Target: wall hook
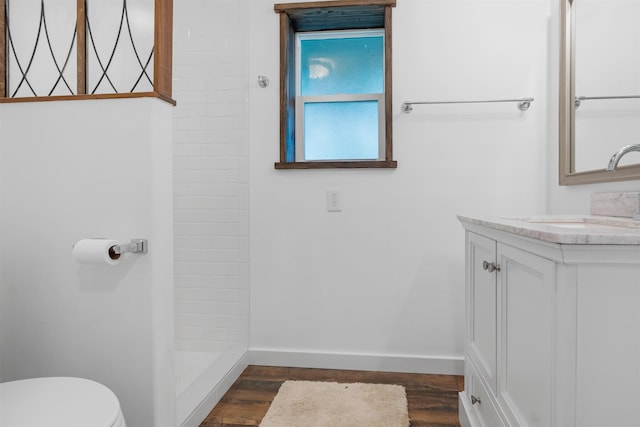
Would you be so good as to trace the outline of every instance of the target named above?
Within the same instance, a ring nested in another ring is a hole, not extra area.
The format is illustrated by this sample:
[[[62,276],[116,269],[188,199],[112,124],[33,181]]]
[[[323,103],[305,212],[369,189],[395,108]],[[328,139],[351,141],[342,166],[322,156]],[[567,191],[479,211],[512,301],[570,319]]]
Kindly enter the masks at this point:
[[[262,88],[267,88],[270,84],[269,78],[266,76],[262,75],[258,75],[258,85]]]

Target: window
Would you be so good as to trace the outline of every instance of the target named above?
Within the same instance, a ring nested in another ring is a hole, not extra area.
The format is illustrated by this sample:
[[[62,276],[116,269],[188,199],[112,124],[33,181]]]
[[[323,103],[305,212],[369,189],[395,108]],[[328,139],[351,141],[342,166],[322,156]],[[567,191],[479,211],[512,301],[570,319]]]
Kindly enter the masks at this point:
[[[395,6],[395,0],[340,0],[331,1],[285,4],[273,6],[280,15],[281,59],[281,92],[280,161],[275,164],[277,169],[346,168],[395,168],[397,164],[392,158],[391,85],[391,8]]]
[[[369,31],[354,31],[298,33],[296,37],[295,161],[372,160],[385,160],[384,139],[384,32],[379,30]]]

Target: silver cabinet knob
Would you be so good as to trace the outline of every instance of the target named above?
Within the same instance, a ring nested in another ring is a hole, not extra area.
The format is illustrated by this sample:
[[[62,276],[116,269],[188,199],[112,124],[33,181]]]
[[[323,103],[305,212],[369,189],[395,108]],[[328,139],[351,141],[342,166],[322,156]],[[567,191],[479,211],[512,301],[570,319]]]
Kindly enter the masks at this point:
[[[471,401],[472,405],[479,404],[481,404],[481,400],[478,398],[472,395],[471,396]]]
[[[495,271],[500,271],[500,266],[495,263],[491,262],[491,263],[487,261],[483,261],[483,265],[482,263],[483,270],[485,270],[489,272],[489,273],[493,273]]]

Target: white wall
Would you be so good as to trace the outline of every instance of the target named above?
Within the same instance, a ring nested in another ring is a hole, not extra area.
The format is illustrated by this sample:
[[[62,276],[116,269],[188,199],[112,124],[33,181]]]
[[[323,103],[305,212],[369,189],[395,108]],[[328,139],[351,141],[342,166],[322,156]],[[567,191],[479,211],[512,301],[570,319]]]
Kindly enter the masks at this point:
[[[394,157],[398,162],[398,170],[366,170],[276,171],[272,165],[278,158],[278,19],[269,0],[250,0],[250,125],[251,346],[257,362],[310,364],[343,367],[460,372],[464,330],[464,235],[455,215],[509,215],[539,213],[546,211],[548,107],[551,102],[548,85],[550,70],[548,25],[552,11],[549,0],[499,1],[469,0],[400,0],[393,12]],[[536,99],[529,111],[520,113],[515,104],[495,104],[416,107],[409,116],[399,112],[402,100],[457,100],[496,99],[531,96]],[[327,188],[342,188],[345,201],[342,213],[326,213],[325,194]],[[251,79],[259,74],[270,76],[272,86],[261,90]]]
[[[248,347],[249,300],[248,247],[248,113],[246,1],[178,0],[174,6],[174,96],[178,104],[174,111],[174,175],[176,326],[176,346],[177,350],[221,352],[229,347],[244,348]]]
[[[111,100],[0,104],[0,179],[2,196],[0,254],[2,260],[0,287],[3,380],[45,376],[79,376],[99,381],[112,389],[120,399],[127,424],[132,427],[171,426],[175,424],[173,380],[173,267],[171,155],[171,106],[156,99]],[[148,238],[150,251],[145,255],[128,255],[118,266],[80,265],[71,258],[73,243],[87,237],[107,237],[126,242],[135,237]]]

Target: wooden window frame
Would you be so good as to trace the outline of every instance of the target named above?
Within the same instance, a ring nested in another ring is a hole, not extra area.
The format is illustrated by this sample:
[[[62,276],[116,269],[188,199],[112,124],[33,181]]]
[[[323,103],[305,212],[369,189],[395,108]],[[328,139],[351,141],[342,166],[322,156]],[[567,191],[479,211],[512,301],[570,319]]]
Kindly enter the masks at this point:
[[[275,12],[279,14],[280,24],[280,160],[274,164],[276,169],[325,169],[348,168],[397,168],[397,162],[393,160],[392,141],[393,137],[392,120],[392,9],[396,4],[396,0],[337,0],[329,1],[277,4],[273,5]],[[349,29],[384,29],[385,41],[385,80],[384,87],[385,95],[384,116],[385,128],[385,160],[352,161],[348,160],[301,162],[295,162],[295,98],[296,94],[295,65],[295,32],[334,30],[346,30]]]
[[[86,94],[86,23],[85,18],[86,0],[77,0],[76,4],[77,58],[77,95],[23,97],[7,97],[7,84],[6,79],[7,61],[5,17],[6,0],[0,0],[0,103],[31,102],[66,100],[155,97],[176,106],[176,101],[172,99],[172,59],[173,19],[173,0],[154,0],[154,79],[152,92],[140,92],[109,94]]]

